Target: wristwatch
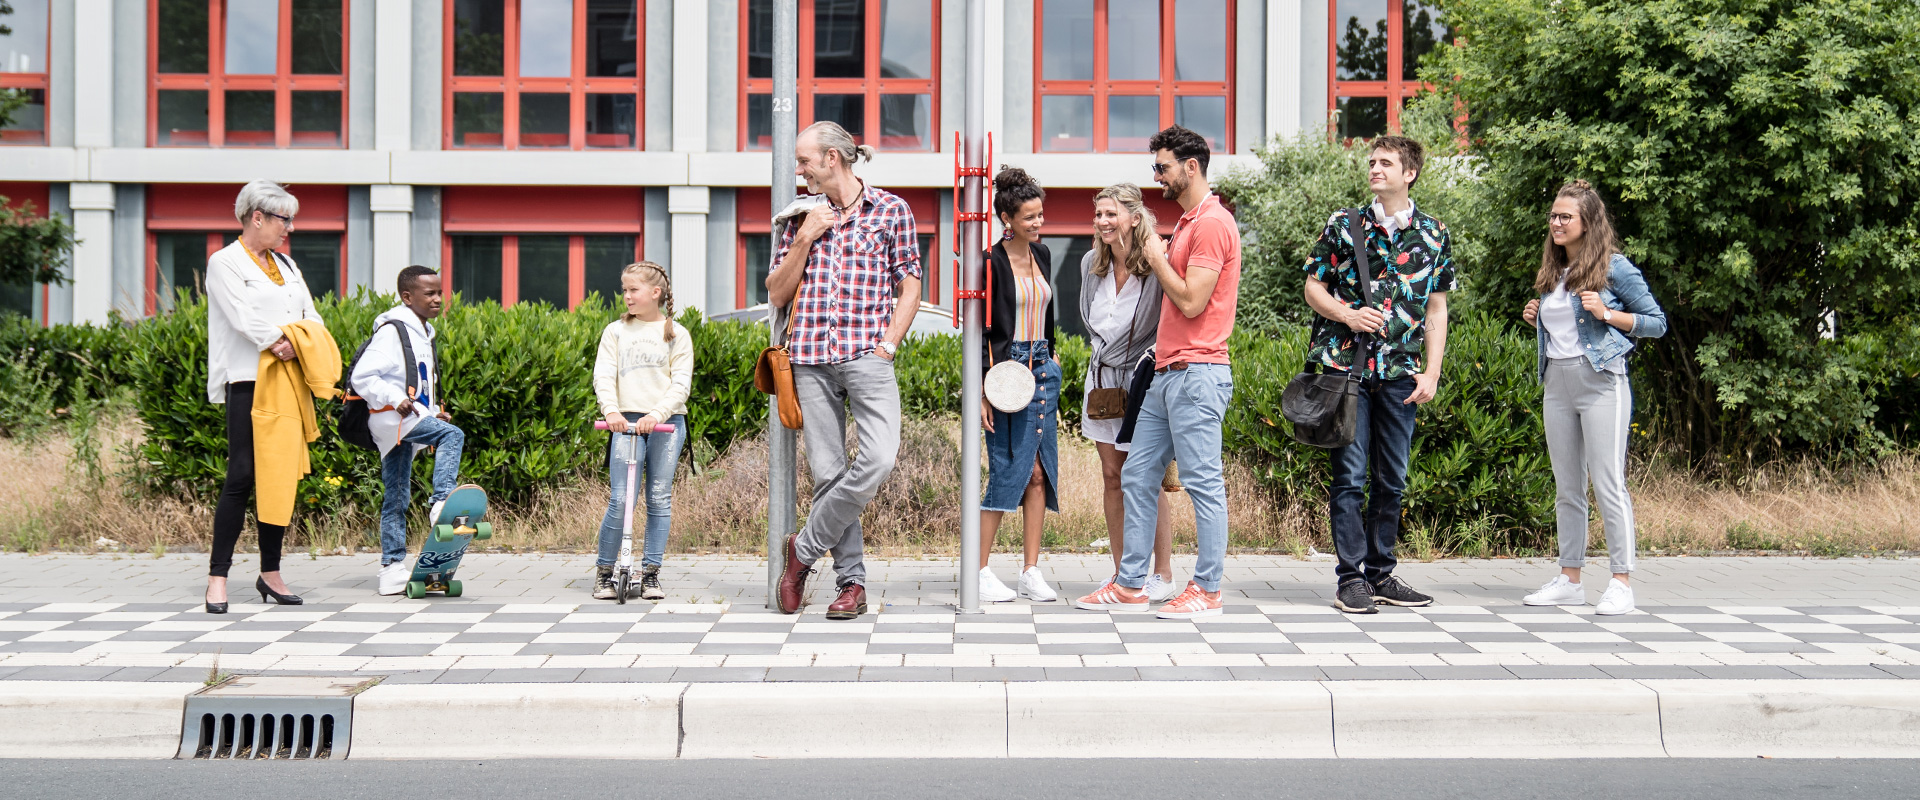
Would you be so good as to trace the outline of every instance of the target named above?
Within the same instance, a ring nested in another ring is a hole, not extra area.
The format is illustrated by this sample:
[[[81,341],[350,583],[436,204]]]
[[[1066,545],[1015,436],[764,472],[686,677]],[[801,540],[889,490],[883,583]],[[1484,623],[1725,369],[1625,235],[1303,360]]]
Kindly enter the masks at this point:
[[[889,341],[882,340],[877,345],[878,349],[882,350],[891,358],[897,354],[897,346]]]
[[[1603,322],[1610,323],[1611,321],[1611,308],[1606,308],[1603,313]]]

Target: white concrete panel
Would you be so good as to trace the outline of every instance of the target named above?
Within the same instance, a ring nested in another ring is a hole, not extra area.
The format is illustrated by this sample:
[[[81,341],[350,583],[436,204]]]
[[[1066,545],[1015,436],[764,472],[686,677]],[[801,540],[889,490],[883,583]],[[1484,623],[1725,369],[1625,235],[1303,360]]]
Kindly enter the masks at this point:
[[[589,152],[583,151],[537,152],[414,151],[392,154],[392,180],[373,181],[421,185],[543,185],[620,186],[666,186],[687,184],[687,154],[668,152]],[[764,183],[766,168],[760,176]]]
[[[181,682],[0,681],[0,718],[8,723],[0,726],[0,758],[133,758],[168,759],[178,753],[185,697],[201,685]]]
[[[411,229],[411,214],[407,212],[385,211],[374,210],[372,217],[373,251],[372,279],[371,288],[377,293],[394,293],[399,272],[407,266],[412,252]]]
[[[1301,0],[1270,0],[1266,10],[1267,34],[1265,136],[1294,136],[1304,126],[1301,117],[1301,59],[1297,56],[1303,45],[1302,35],[1304,20]]]
[[[376,686],[355,698],[351,758],[672,758],[677,754],[678,700],[685,684],[445,684]]]
[[[705,308],[707,304],[707,215],[710,209],[710,190],[704,186],[668,186],[668,210],[671,217],[671,261],[668,265],[676,303],[675,314],[687,308]]]
[[[676,0],[673,11],[674,48],[673,59],[673,150],[683,152],[697,152],[706,150],[708,132],[708,85],[708,22],[709,4],[704,0]]]
[[[1497,754],[1505,758],[1662,757],[1660,701],[1654,691],[1631,680],[1433,681],[1335,681],[1324,684],[1332,692],[1335,738],[1340,758],[1473,758]]]
[[[392,151],[405,150],[410,146],[413,108],[412,77],[413,46],[412,35],[412,10],[410,4],[397,2],[377,3],[375,26],[375,127],[374,144],[376,149]]]
[[[1667,753],[1675,757],[1716,758],[1789,757],[1818,758],[1911,757],[1920,752],[1920,686],[1906,680],[1651,680],[1641,682],[1658,693]]]
[[[0,160],[0,181],[55,182],[89,181],[88,157],[89,151],[64,147],[9,147],[5,150],[6,158]]]
[[[122,183],[228,183],[241,184],[263,178],[289,184],[388,184],[388,155],[377,151],[158,148],[152,149],[92,149],[89,176],[92,180]]]
[[[111,0],[74,0],[76,25],[74,31],[74,144],[80,147],[108,147],[113,144],[114,102],[114,60],[118,50],[100,43],[113,41],[115,15]]]
[[[1178,731],[1182,752],[1208,758],[1330,758],[1335,756],[1331,695],[1321,683],[1308,681],[1221,682],[1021,682],[1008,684],[1008,755],[1012,757],[1079,758],[1134,756],[1156,752],[1166,744],[1169,732]]]
[[[691,685],[682,701],[682,757],[719,758],[797,757],[828,758],[950,757],[997,758],[1007,755],[1006,688],[1000,683],[712,683]]]
[[[73,280],[73,307],[72,318],[75,323],[104,325],[109,323],[113,288],[113,252],[114,186],[106,183],[73,183],[71,187],[69,200],[73,213],[73,224],[78,242],[73,251],[71,261]]]

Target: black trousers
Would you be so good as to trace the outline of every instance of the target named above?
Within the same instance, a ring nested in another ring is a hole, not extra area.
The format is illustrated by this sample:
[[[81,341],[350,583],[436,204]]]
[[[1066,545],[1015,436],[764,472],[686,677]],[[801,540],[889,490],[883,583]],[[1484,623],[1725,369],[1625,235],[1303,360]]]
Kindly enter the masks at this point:
[[[226,577],[232,564],[233,552],[244,527],[248,502],[254,492],[255,482],[252,415],[255,382],[228,383],[225,407],[228,444],[227,472],[214,515],[209,575]],[[278,572],[286,526],[258,523],[260,559],[260,572]]]

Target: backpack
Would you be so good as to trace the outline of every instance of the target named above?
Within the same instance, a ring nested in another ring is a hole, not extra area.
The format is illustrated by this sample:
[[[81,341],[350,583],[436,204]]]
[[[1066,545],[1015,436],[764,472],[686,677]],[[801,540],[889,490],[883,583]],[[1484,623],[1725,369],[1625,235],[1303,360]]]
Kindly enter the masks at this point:
[[[341,438],[350,444],[378,452],[379,448],[373,439],[369,425],[371,411],[366,401],[355,393],[352,386],[352,377],[359,361],[381,327],[389,325],[395,326],[406,362],[410,365],[406,372],[407,393],[410,398],[417,393],[417,369],[412,367],[415,360],[406,326],[401,320],[391,319],[376,328],[356,352],[345,373],[346,386],[343,396],[343,406],[338,419],[338,431]]]

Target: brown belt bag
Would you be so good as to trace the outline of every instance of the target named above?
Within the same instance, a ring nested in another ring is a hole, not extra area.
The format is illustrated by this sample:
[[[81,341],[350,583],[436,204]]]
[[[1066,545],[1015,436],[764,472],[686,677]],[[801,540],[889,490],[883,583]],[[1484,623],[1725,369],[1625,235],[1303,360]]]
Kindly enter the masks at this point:
[[[779,345],[767,347],[761,353],[756,363],[754,373],[754,384],[759,391],[776,396],[778,415],[783,426],[794,431],[803,428],[803,415],[797,396],[790,364],[787,342],[790,338],[794,320],[795,305],[790,305],[787,311],[789,319]]]

